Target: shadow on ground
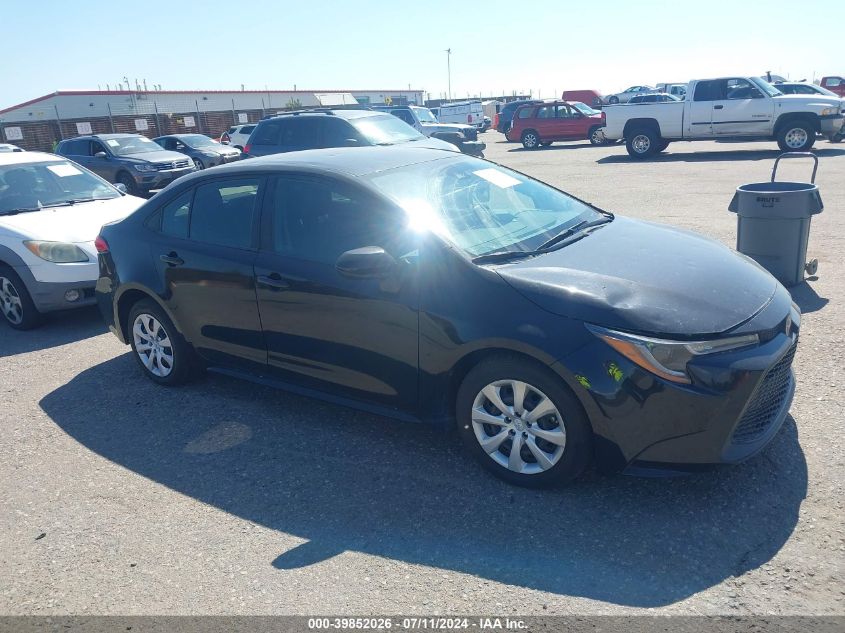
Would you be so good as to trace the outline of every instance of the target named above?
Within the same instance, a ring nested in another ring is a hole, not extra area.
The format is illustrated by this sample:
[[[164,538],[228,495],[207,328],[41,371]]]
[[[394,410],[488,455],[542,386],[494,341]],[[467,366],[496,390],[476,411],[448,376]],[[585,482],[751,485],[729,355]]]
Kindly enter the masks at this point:
[[[812,277],[795,286],[788,288],[792,298],[799,307],[802,313],[811,313],[822,309],[829,303],[829,299],[819,296],[814,289],[807,281],[818,279],[816,277]]]
[[[700,162],[773,160],[783,153],[779,150],[736,150],[671,153],[671,144],[669,150],[646,159],[634,159],[626,154],[607,156],[595,161],[600,164],[652,162]],[[824,148],[811,151],[819,158],[845,155],[845,149]]]
[[[563,490],[529,491],[504,485],[470,461],[458,447],[455,435],[421,425],[403,424],[215,375],[179,390],[160,387],[143,378],[128,353],[84,371],[39,403],[55,424],[88,449],[155,482],[244,519],[308,540],[290,551],[267,551],[267,563],[282,571],[314,564],[347,550],[460,572],[512,585],[626,605],[649,607],[671,604],[763,564],[777,553],[794,530],[807,488],[807,470],[792,418],[763,454],[740,466],[678,479],[645,479],[590,474]],[[91,416],[91,402],[109,415]]]
[[[95,306],[58,312],[45,315],[45,322],[37,329],[26,331],[18,331],[11,328],[4,322],[0,322],[0,358],[65,345],[102,334],[107,331],[102,318]]]

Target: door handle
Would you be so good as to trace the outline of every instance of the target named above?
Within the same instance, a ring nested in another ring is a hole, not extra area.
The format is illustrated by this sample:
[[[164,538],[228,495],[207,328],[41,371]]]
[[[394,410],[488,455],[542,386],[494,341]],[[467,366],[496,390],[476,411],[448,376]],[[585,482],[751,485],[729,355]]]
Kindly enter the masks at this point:
[[[723,109],[724,106],[722,105],[714,105],[714,109],[718,110]]]
[[[276,289],[282,289],[289,288],[289,283],[283,279],[278,273],[273,273],[270,275],[259,275],[257,278],[257,282],[261,285]]]
[[[160,260],[165,263],[171,266],[178,266],[184,264],[184,260],[178,257],[178,255],[174,252],[168,253],[170,254],[160,256]]]

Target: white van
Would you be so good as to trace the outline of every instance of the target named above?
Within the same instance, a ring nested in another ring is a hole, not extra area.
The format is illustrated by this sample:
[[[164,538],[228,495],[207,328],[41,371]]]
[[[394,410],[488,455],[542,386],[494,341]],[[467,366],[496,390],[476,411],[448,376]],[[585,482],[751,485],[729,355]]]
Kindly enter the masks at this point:
[[[480,101],[465,101],[443,104],[438,108],[432,108],[440,123],[456,123],[473,125],[480,130],[484,124],[484,116],[483,107]]]

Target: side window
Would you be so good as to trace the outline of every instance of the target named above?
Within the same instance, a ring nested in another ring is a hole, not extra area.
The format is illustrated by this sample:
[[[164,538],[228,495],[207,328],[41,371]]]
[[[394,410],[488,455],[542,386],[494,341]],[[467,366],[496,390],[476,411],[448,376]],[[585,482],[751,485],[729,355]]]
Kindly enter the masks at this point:
[[[281,145],[281,121],[269,121],[259,126],[252,140],[252,145]]]
[[[557,118],[561,118],[566,119],[574,117],[574,113],[568,106],[564,105],[558,105],[557,108],[557,115],[556,113]]]
[[[841,78],[837,77],[832,77],[827,80],[825,85],[828,87],[837,87],[841,85],[842,85],[843,81]]]
[[[402,256],[404,218],[399,211],[384,207],[385,203],[354,187],[329,180],[288,177],[278,177],[270,206],[273,216],[273,250],[282,255],[318,262],[333,266],[341,254],[349,250],[369,246],[380,246],[395,256]]]
[[[91,141],[90,150],[92,156],[100,152],[108,154],[104,146],[98,141]]]
[[[710,80],[708,81],[701,81],[696,84],[694,96],[694,101],[711,101],[723,99],[721,88],[721,85],[725,82],[722,80]]]
[[[197,187],[190,213],[189,239],[207,243],[246,249],[252,246],[252,231],[259,188],[259,179],[255,177],[231,179],[211,182]]]
[[[539,108],[538,107],[537,116],[538,119],[550,119],[555,117],[555,106],[544,106]]]
[[[416,125],[413,115],[409,111],[405,110],[392,110],[390,113],[412,126]]]
[[[350,124],[347,121],[330,117],[325,117],[322,121],[322,147],[337,147],[358,146],[367,144],[360,133]]]
[[[729,79],[726,83],[727,89],[725,98],[728,100],[742,100],[755,98],[755,93],[759,95],[759,91],[748,80],[740,78],[736,78],[734,79]]]
[[[295,116],[286,119],[282,121],[281,134],[281,146],[287,149],[296,149],[315,148],[319,146],[320,118],[314,117],[299,117]]]
[[[527,119],[532,117],[532,113],[534,112],[534,108],[530,107],[526,107],[518,110],[517,113],[519,119]]]
[[[169,236],[184,239],[188,237],[190,210],[193,190],[189,190],[162,207],[161,211],[160,232]]]

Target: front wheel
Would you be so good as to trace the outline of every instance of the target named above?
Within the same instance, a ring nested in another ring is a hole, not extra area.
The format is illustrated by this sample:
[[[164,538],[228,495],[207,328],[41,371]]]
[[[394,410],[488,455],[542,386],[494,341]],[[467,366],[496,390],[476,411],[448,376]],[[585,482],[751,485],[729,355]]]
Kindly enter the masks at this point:
[[[816,132],[813,125],[804,121],[786,124],[782,127],[777,136],[777,142],[780,149],[785,152],[798,152],[807,151],[813,146],[816,136]]]
[[[132,176],[124,172],[119,174],[117,179],[118,183],[123,184],[128,194],[138,196],[139,192],[138,186]]]
[[[612,96],[608,99],[608,103],[614,105],[619,103],[619,101],[618,97],[614,96]]]
[[[150,299],[144,299],[133,305],[128,318],[128,327],[130,343],[136,359],[147,377],[160,384],[171,386],[187,382],[192,377],[197,366],[192,349],[177,330],[173,323],[161,307]]]
[[[840,143],[845,137],[842,132],[839,133],[830,135],[828,138],[829,142],[834,143]]]
[[[193,161],[197,170],[203,170],[205,167],[204,162],[203,164],[202,160],[194,158]]]
[[[643,128],[633,130],[626,134],[626,148],[630,156],[637,159],[643,159],[648,157],[661,150],[657,149],[662,140],[656,130],[652,128]]]
[[[579,402],[559,378],[541,366],[520,358],[501,356],[483,362],[470,371],[459,389],[456,402],[456,415],[459,432],[466,447],[493,474],[513,484],[532,487],[542,487],[572,481],[586,468],[591,454],[591,428]]]
[[[526,130],[521,136],[521,141],[525,149],[533,150],[538,148],[540,143],[539,136],[536,131],[532,130]]]
[[[11,327],[18,330],[27,330],[38,326],[42,322],[43,316],[37,309],[26,287],[19,276],[9,267],[0,265],[0,313]]]

